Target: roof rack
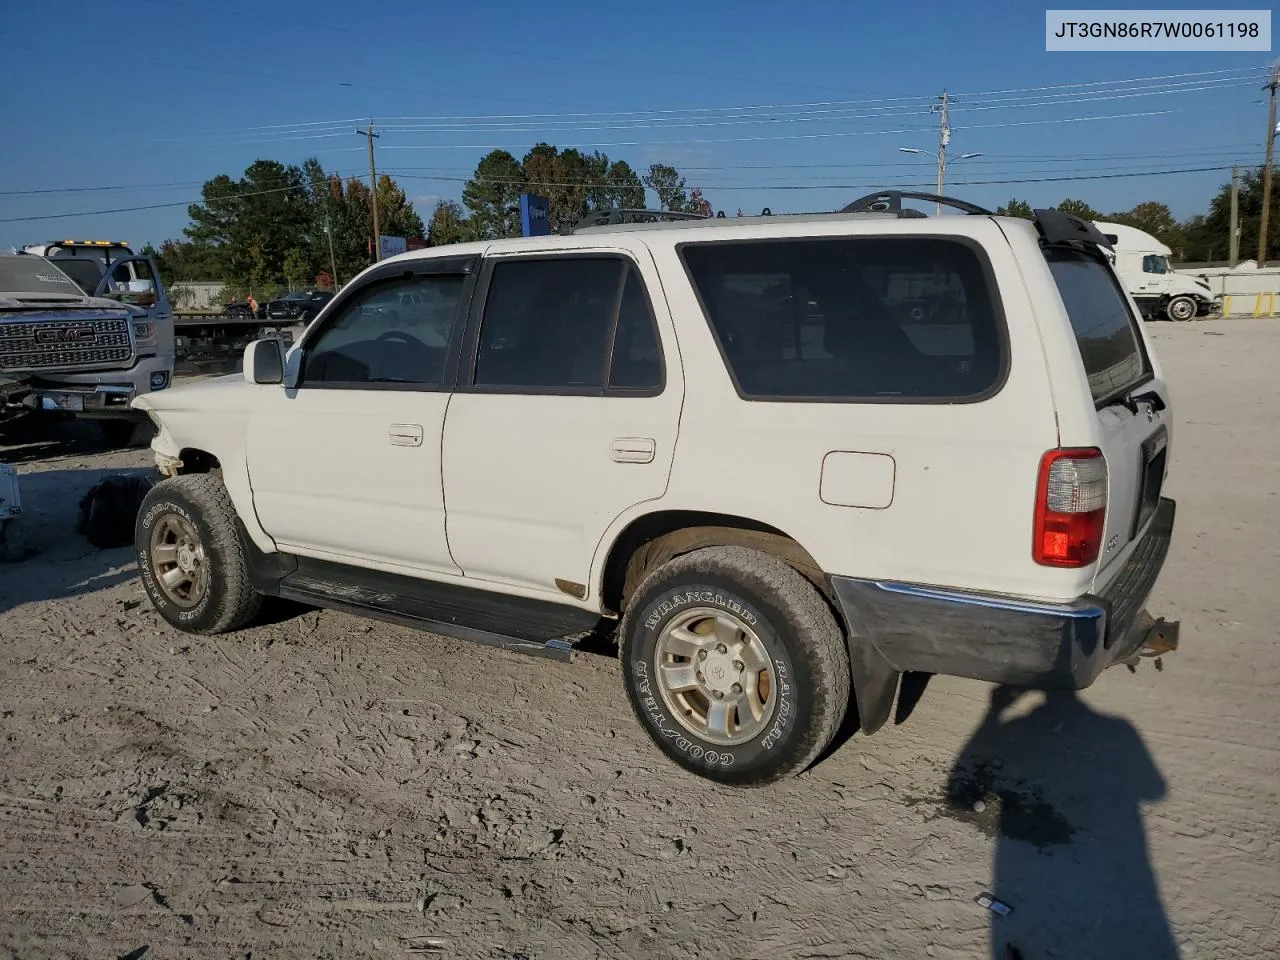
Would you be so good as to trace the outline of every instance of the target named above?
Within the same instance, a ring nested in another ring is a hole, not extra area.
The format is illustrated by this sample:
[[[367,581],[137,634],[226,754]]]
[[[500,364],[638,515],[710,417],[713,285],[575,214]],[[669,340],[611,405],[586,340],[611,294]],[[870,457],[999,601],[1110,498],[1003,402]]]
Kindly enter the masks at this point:
[[[585,228],[641,222],[652,222],[660,220],[700,220],[709,219],[708,215],[698,213],[662,210],[623,208],[606,208],[590,212],[566,232],[572,233]],[[719,216],[724,216],[722,211]]]
[[[1103,234],[1093,223],[1077,216],[1053,209],[1034,209],[1033,214],[1034,222],[1043,244],[1048,245],[1085,246],[1091,244],[1113,251],[1117,238],[1113,235]]]
[[[882,212],[893,213],[903,218],[927,216],[922,212],[902,207],[902,199],[915,199],[950,206],[971,215],[993,215],[991,211],[966,201],[934,194],[904,191],[890,190],[868,195],[858,199],[841,209],[839,213]]]

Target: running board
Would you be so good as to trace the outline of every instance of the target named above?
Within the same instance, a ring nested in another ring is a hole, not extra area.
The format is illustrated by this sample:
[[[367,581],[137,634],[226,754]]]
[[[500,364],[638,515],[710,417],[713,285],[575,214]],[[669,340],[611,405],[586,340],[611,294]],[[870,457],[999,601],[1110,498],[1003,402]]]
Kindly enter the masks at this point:
[[[576,607],[524,598],[298,557],[298,568],[277,581],[272,592],[283,598],[508,650],[565,661],[572,660],[576,640],[600,626],[600,615]]]

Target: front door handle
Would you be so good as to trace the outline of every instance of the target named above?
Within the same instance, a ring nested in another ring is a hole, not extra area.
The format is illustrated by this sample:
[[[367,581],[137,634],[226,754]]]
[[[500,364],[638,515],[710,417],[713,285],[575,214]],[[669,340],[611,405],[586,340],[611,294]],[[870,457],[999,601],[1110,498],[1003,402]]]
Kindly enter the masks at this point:
[[[615,462],[626,463],[649,463],[654,460],[656,452],[656,442],[650,438],[618,438],[613,441],[611,447],[611,457]]]
[[[400,423],[389,426],[389,440],[392,445],[409,446],[415,447],[423,445],[423,429],[421,425]]]

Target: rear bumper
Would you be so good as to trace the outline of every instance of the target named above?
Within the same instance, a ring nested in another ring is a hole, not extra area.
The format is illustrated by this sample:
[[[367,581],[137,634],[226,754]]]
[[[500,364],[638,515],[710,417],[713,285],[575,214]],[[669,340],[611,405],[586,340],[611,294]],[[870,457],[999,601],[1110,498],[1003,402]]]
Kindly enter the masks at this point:
[[[1175,517],[1175,501],[1162,499],[1144,535],[1121,571],[1098,596],[1088,595],[1068,603],[1046,603],[988,594],[969,593],[912,584],[834,577],[830,580],[852,635],[869,643],[894,670],[952,675],[1036,689],[1080,689],[1089,686],[1106,667],[1130,658],[1143,647],[1150,622],[1143,608],[1167,556]]]

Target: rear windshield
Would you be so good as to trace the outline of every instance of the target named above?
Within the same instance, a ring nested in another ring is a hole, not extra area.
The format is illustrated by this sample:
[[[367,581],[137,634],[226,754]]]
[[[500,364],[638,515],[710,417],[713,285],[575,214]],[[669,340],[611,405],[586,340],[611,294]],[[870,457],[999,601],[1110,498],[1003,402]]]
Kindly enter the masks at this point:
[[[64,257],[59,259],[57,265],[61,271],[65,273],[87,294],[92,296],[101,281],[104,270],[104,264],[100,261],[93,260],[88,258]]]
[[[954,401],[978,399],[996,389],[1004,372],[1005,339],[999,304],[982,257],[972,246],[955,240],[932,238],[857,238],[841,237],[685,244],[680,251],[740,395],[748,399]]]
[[[33,293],[54,294],[77,297],[82,293],[66,275],[43,258],[30,255],[0,256],[0,295],[15,293]]]
[[[1071,323],[1095,403],[1102,403],[1123,393],[1147,377],[1149,370],[1136,326],[1136,321],[1111,268],[1099,259],[1079,251],[1063,248],[1046,248],[1045,255]]]

